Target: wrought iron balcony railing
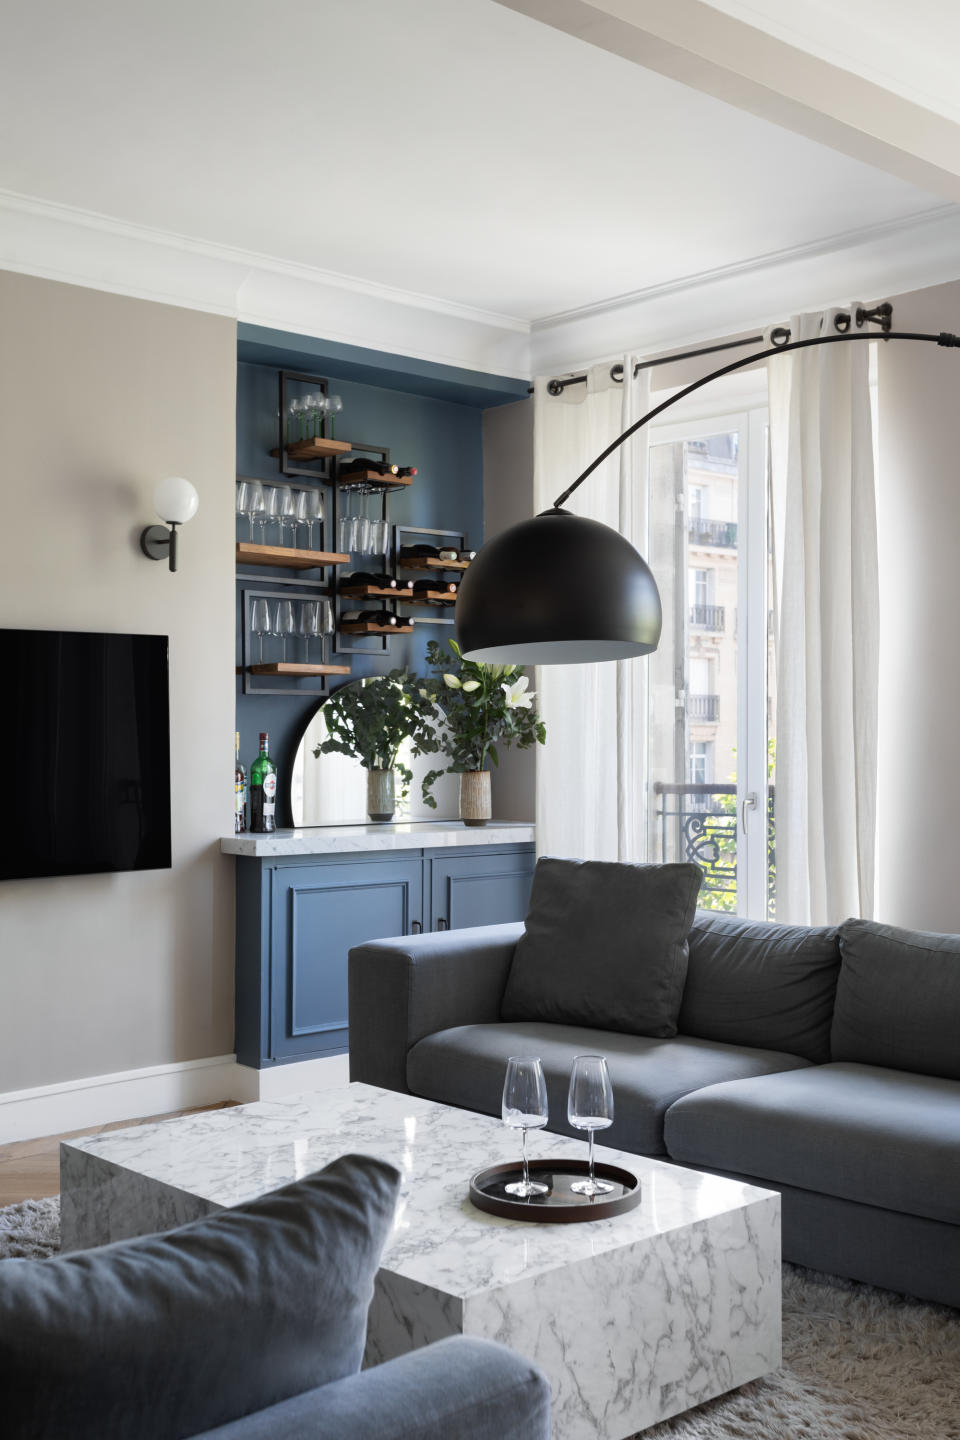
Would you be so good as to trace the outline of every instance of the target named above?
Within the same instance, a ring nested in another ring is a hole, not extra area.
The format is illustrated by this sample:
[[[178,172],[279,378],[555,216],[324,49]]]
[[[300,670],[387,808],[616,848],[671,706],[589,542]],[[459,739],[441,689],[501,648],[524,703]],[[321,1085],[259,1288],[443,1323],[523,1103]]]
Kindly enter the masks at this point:
[[[705,722],[717,722],[719,718],[719,696],[710,694],[687,694],[687,714],[690,719]]]
[[[707,605],[695,604],[690,607],[690,623],[691,627],[716,633],[725,631],[725,607],[721,605]]]
[[[703,871],[700,908],[735,911],[737,907],[737,788],[735,784],[677,784],[656,782],[653,787],[656,800],[661,862],[680,861],[696,863]],[[768,787],[767,812],[767,849],[768,913],[772,916],[774,907],[776,866],[775,839],[775,786]]]
[[[695,545],[725,548],[737,548],[737,522],[692,518],[688,521],[688,534],[689,542]]]

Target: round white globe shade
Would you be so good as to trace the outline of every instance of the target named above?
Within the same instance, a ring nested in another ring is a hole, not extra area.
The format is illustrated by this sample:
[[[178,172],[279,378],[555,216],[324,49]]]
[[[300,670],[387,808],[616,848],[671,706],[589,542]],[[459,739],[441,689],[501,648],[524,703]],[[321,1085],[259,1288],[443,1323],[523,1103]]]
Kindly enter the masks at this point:
[[[196,514],[199,504],[199,497],[197,491],[190,481],[182,477],[168,477],[158,482],[155,487],[153,497],[155,509],[160,518],[169,524],[185,524]]]

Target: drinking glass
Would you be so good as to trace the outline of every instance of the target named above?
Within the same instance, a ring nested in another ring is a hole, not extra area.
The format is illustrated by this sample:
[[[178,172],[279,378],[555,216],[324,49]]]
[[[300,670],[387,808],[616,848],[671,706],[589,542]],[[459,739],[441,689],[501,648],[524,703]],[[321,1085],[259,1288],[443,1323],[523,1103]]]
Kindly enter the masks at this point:
[[[280,636],[282,641],[282,661],[286,662],[286,646],[287,636],[295,634],[296,630],[295,620],[292,601],[279,601],[276,610],[276,617],[274,633]]]
[[[323,519],[323,510],[320,493],[314,489],[304,489],[298,492],[297,503],[297,521],[308,528],[308,544],[310,549],[314,548],[313,530],[315,525]]]
[[[571,1190],[588,1197],[611,1192],[614,1188],[610,1183],[594,1178],[594,1136],[596,1131],[611,1126],[614,1116],[614,1106],[612,1090],[605,1058],[599,1054],[575,1056],[571,1072],[568,1099],[568,1122],[574,1128],[589,1131],[589,1178],[572,1182]]]
[[[356,520],[356,530],[353,536],[354,544],[353,548],[359,554],[365,557],[370,551],[370,540],[371,522],[366,513],[369,497],[367,493],[362,493],[361,504],[361,513]]]
[[[291,530],[291,545],[296,548],[297,534],[297,501],[289,485],[276,487],[279,493],[279,510],[278,517],[281,529],[281,544],[284,543],[284,532],[288,525]]]
[[[236,486],[236,512],[238,516],[246,516],[248,508],[249,485],[245,482],[238,482]],[[252,538],[252,521],[251,523],[251,540]]]
[[[370,553],[375,556],[385,557],[388,548],[389,540],[389,525],[387,520],[382,519],[370,522]]]
[[[320,633],[319,601],[303,601],[300,608],[300,621],[298,632],[305,639],[305,662],[310,663],[309,648],[310,638],[316,638]]]
[[[306,407],[302,398],[295,397],[289,401],[288,412],[287,439],[290,444],[304,438],[305,411]]]
[[[250,539],[253,540],[254,524],[257,520],[263,528],[264,522],[262,518],[265,507],[264,490],[262,483],[258,481],[247,481],[243,487],[246,491],[244,512],[248,518],[250,530]]]
[[[357,517],[351,515],[353,499],[353,489],[349,487],[345,491],[344,504],[344,512],[339,516],[338,535],[338,550],[342,553],[353,554],[357,549],[358,524]]]
[[[334,630],[332,605],[330,599],[324,598],[317,602],[318,608],[318,634],[322,636],[332,635]]]
[[[325,411],[329,418],[329,426],[330,432],[328,438],[335,439],[335,418],[342,410],[343,406],[343,402],[341,397],[337,395],[329,395],[325,397]]]
[[[278,486],[264,486],[264,509],[261,520],[262,532],[262,540],[265,544],[266,530],[268,525],[276,522],[280,527],[280,538],[282,543],[282,534],[283,524],[281,516],[281,497]]]
[[[263,635],[272,633],[270,610],[267,600],[259,599],[254,601],[251,611],[251,631],[259,636],[259,661],[263,663]]]
[[[511,1057],[508,1060],[502,1099],[502,1119],[507,1126],[521,1129],[522,1137],[523,1179],[504,1186],[507,1193],[523,1198],[547,1193],[548,1186],[530,1179],[528,1159],[526,1152],[526,1134],[528,1129],[545,1127],[548,1119],[548,1105],[545,1081],[540,1059]]]
[[[303,399],[304,414],[306,423],[306,434],[308,438],[319,436],[321,428],[325,397],[319,392],[306,394]]]

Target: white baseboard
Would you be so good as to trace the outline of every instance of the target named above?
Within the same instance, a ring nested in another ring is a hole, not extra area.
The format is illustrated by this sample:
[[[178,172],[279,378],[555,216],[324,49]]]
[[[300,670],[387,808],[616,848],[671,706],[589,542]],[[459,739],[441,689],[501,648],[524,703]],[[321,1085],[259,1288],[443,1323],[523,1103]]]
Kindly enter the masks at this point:
[[[348,1057],[343,1055],[257,1070],[237,1063],[235,1055],[228,1055],[84,1078],[30,1089],[0,1093],[0,1144],[71,1132],[117,1121],[132,1120],[229,1100],[246,1103],[303,1090],[331,1088],[348,1082]]]

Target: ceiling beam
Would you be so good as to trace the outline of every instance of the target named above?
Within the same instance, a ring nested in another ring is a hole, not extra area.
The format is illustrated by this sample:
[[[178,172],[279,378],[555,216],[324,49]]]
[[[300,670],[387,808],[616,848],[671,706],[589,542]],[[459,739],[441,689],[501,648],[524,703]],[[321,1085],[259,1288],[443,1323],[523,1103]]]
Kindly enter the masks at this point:
[[[960,202],[960,125],[698,0],[497,0],[500,4],[891,174],[953,202]]]

